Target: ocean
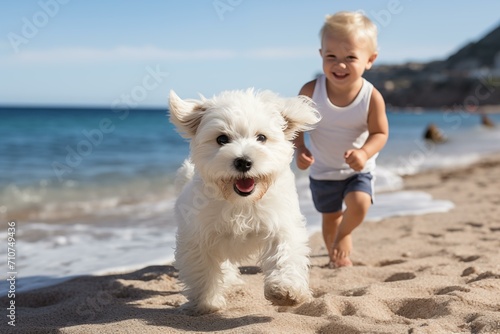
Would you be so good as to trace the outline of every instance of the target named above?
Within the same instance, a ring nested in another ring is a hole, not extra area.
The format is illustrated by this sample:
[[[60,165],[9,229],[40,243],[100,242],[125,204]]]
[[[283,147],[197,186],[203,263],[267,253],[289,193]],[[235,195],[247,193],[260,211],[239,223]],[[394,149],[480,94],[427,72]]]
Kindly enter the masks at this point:
[[[118,110],[90,108],[36,107],[1,107],[0,113],[0,242],[4,242],[4,269],[0,273],[0,294],[7,292],[6,274],[10,271],[7,267],[8,223],[15,222],[15,250],[16,292],[49,285],[80,275],[99,274],[136,269],[149,265],[165,264],[173,259],[176,228],[172,212],[175,199],[174,185],[175,172],[189,152],[189,144],[180,137],[168,120],[166,109]],[[390,216],[444,212],[453,208],[454,204],[445,200],[433,199],[428,193],[405,191],[401,176],[426,170],[470,164],[487,154],[500,152],[500,126],[492,129],[480,126],[479,115],[462,112],[445,112],[434,110],[415,112],[388,112],[390,127],[390,139],[378,159],[375,205],[370,209],[366,223],[373,223]],[[298,171],[294,166],[301,208],[307,219],[309,232],[313,233],[320,230],[320,216],[313,208],[308,186],[307,172]],[[428,144],[421,138],[428,123],[435,123],[448,139],[443,144]],[[489,115],[495,123],[500,124],[500,114]]]

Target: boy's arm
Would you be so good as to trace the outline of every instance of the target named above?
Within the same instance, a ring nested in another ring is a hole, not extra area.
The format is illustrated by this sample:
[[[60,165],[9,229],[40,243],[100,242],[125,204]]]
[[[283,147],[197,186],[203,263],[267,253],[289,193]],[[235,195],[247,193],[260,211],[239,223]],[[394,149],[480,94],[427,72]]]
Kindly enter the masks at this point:
[[[368,159],[377,153],[380,152],[387,142],[389,133],[389,128],[384,99],[379,91],[374,87],[370,103],[368,117],[368,127],[369,135],[365,143],[362,148],[368,155]]]
[[[316,79],[305,84],[300,90],[298,95],[303,95],[312,98],[313,93]],[[297,136],[293,142],[296,148],[305,146],[303,132],[300,132]]]
[[[358,150],[350,150],[345,153],[345,158],[350,167],[357,171],[361,171],[364,167],[366,161],[381,150],[385,145],[388,139],[389,129],[384,100],[380,92],[374,88],[370,102],[367,122],[369,135],[364,145]]]
[[[314,159],[310,152],[305,145],[304,136],[304,132],[299,132],[293,142],[296,149],[296,163],[299,169],[307,169],[314,161]],[[312,98],[313,93],[316,79],[305,84],[300,90],[299,95],[303,95]]]

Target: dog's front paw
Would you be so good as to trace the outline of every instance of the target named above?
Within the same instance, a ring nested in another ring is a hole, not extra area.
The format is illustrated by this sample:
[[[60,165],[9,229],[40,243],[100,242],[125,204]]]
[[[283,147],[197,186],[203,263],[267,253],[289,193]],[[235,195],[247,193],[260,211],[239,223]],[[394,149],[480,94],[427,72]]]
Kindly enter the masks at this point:
[[[293,291],[293,289],[289,289],[276,285],[266,286],[264,293],[266,299],[272,302],[273,305],[282,306],[293,306],[308,300],[311,298],[310,291]]]
[[[198,316],[202,315],[216,312],[224,308],[225,304],[225,299],[221,299],[216,303],[201,302],[197,302],[191,301],[186,303],[180,307],[179,311],[187,315],[194,316]]]

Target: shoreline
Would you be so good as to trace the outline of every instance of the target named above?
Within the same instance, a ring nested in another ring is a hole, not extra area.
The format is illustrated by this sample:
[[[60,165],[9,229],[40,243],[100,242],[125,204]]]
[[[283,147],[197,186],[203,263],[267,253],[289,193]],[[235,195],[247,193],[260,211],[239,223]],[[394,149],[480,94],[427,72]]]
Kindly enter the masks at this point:
[[[456,205],[450,212],[387,218],[377,222],[365,222],[353,232],[354,249],[352,255],[354,267],[332,270],[323,267],[328,260],[320,232],[311,235],[311,272],[310,285],[315,297],[312,301],[293,308],[274,307],[263,298],[263,277],[251,263],[246,267],[242,278],[245,284],[228,291],[228,308],[218,313],[194,317],[179,312],[178,306],[185,302],[174,268],[170,265],[151,266],[125,273],[78,277],[57,285],[16,294],[16,304],[19,315],[15,328],[8,326],[5,318],[0,327],[16,333],[111,333],[118,332],[145,333],[180,333],[184,332],[249,333],[403,333],[500,333],[500,255],[498,251],[500,247],[500,154],[483,158],[469,166],[426,171],[404,177],[405,190],[425,191],[437,199],[450,200]],[[7,298],[2,295],[1,299],[5,306]]]
[[[451,113],[455,112],[460,113],[466,112],[462,106],[458,105],[462,108],[442,107],[436,107],[432,108],[428,107],[417,107],[419,106],[411,107],[401,107],[389,105],[387,108],[388,111],[398,113],[415,113],[428,112]],[[481,115],[482,114],[500,114],[500,105],[481,105],[475,108],[475,110],[466,113]]]

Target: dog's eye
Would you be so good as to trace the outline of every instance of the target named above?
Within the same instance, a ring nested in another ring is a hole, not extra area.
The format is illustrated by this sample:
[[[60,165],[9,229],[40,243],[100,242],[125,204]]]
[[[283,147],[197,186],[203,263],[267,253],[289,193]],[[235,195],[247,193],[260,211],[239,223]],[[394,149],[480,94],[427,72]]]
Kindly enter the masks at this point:
[[[226,144],[229,143],[229,137],[226,135],[222,135],[218,136],[216,140],[219,145],[221,145],[221,146]]]
[[[257,137],[257,141],[264,143],[267,141],[267,137],[266,136],[262,134],[258,134]]]

